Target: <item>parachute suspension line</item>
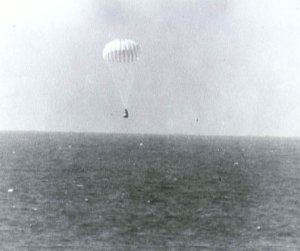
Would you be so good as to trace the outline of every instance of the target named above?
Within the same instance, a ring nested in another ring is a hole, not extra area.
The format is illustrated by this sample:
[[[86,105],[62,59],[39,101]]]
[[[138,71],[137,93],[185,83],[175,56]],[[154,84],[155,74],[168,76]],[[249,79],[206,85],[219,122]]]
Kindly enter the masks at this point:
[[[123,94],[119,86],[120,84],[118,78],[117,78],[111,65],[110,66],[108,62],[109,67],[108,67],[110,71],[112,78],[114,84],[116,89],[118,90],[119,95],[121,99],[121,101],[125,109],[125,104]]]
[[[119,87],[119,83],[116,82],[119,80],[116,80],[113,73],[112,72],[112,77],[114,84],[115,82],[115,87],[118,91],[119,95],[121,99],[122,105],[123,103],[124,108],[126,108],[125,105],[126,107],[125,101],[121,88]]]
[[[130,69],[128,71],[129,85],[128,83],[127,94],[126,92],[124,102],[124,106],[126,109],[128,102],[129,98],[131,95],[135,80],[135,76],[132,65],[129,65]]]
[[[133,88],[135,76],[134,73],[134,68],[132,64],[127,64],[129,63],[123,64],[117,63],[111,64],[113,63],[107,63],[109,67],[115,87],[117,89],[123,105],[125,109],[126,108],[128,103],[129,98]]]

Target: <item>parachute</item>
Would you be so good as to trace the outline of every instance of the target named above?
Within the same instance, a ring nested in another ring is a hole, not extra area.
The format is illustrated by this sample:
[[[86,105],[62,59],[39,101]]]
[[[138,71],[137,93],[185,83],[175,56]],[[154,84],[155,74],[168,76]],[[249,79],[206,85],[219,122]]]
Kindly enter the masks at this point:
[[[111,72],[113,81],[119,93],[122,102],[125,109],[127,107],[128,101],[134,82],[136,67],[136,62],[138,61],[140,52],[140,47],[135,41],[127,39],[116,39],[106,44],[103,50],[103,58]]]

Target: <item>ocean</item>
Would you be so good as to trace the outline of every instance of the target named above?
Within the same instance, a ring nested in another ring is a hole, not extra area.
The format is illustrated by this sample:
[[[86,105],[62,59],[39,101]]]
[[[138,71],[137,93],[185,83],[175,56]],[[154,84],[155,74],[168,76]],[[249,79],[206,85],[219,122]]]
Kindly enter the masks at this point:
[[[300,139],[292,138],[172,136],[112,134],[1,132],[0,140],[0,250],[139,250],[181,250],[300,250]]]

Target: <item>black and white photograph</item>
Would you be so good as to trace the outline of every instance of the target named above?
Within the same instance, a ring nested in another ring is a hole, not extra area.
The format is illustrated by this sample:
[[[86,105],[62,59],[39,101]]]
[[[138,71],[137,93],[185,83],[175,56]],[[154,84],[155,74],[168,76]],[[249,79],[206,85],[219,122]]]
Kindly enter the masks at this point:
[[[53,0],[0,0],[0,250],[7,251],[285,251],[300,251],[300,0]]]

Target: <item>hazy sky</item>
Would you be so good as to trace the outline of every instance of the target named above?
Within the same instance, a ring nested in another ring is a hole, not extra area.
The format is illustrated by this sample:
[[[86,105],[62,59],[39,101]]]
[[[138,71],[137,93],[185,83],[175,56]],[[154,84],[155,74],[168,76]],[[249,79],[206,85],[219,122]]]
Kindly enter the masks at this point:
[[[6,0],[0,0],[0,130],[11,130],[81,131],[147,133],[176,133],[208,135],[247,135],[300,136],[300,0],[200,0],[196,1],[134,0]],[[122,119],[123,107],[108,68],[102,58],[102,50],[105,44],[115,38],[131,38],[140,44],[142,51],[136,70],[136,80],[128,105],[130,119]]]

